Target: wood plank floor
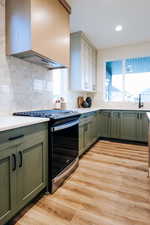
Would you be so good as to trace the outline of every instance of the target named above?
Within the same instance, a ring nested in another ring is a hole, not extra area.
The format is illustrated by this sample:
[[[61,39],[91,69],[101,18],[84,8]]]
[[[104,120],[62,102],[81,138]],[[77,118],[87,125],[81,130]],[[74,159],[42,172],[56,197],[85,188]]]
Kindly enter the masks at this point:
[[[99,141],[93,148],[81,158],[79,168],[74,173],[54,195],[44,196],[23,215],[14,225],[150,225],[150,180],[147,176],[147,168],[148,150],[146,146],[142,146],[130,144],[119,143],[107,141]]]

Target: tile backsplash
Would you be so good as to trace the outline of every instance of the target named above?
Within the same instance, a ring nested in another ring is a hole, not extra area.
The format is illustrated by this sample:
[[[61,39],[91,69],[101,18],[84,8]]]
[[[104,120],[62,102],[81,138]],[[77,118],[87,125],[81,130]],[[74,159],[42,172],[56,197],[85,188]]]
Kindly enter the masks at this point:
[[[54,104],[53,103],[54,99],[53,98],[53,86],[52,71],[47,70],[47,69],[37,65],[29,63],[14,57],[6,56],[5,51],[5,0],[0,0],[0,115],[7,114],[11,114],[12,112],[39,109],[44,109],[53,108]],[[81,93],[73,93],[67,89],[65,94],[68,98],[68,104],[69,108],[76,108],[76,97]],[[69,80],[67,77],[67,81],[69,84]]]

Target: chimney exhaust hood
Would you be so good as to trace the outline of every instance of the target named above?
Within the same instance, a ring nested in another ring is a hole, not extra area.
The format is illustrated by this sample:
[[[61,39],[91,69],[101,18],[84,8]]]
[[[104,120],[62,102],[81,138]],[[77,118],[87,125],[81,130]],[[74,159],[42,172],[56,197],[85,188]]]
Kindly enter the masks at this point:
[[[18,56],[19,58],[32,63],[43,66],[51,70],[54,69],[66,68],[65,66],[56,62],[45,57],[43,57],[36,53],[30,52],[32,53],[27,52],[29,53],[24,53],[19,55],[19,57],[17,54],[17,58]]]
[[[7,0],[6,3],[6,37],[7,41],[6,46],[7,55],[15,56],[19,58],[45,67],[49,69],[65,68],[69,67],[70,59],[70,38],[69,15],[71,11],[69,6],[65,0]]]

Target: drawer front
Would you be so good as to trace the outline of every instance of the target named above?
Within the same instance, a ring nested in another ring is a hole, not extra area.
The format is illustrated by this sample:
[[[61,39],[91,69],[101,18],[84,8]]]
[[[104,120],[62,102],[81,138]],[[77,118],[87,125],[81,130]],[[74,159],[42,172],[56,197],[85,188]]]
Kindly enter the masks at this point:
[[[32,141],[32,136],[39,133],[43,132],[47,129],[48,131],[48,123],[41,123],[43,124],[38,124],[30,126],[18,128],[2,132],[0,132],[0,151],[4,149],[8,146],[13,146],[21,144],[25,139],[31,139]]]

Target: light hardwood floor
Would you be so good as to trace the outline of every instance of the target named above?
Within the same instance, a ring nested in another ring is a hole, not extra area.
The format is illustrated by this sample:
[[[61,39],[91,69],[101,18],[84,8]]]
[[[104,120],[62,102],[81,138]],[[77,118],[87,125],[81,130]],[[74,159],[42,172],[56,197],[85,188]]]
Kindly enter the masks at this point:
[[[142,146],[130,144],[119,143],[107,141],[99,141],[90,151],[86,153],[80,161],[79,168],[74,173],[54,195],[44,196],[23,215],[14,225],[150,225],[150,179],[147,178],[147,168],[148,150],[146,146]]]

